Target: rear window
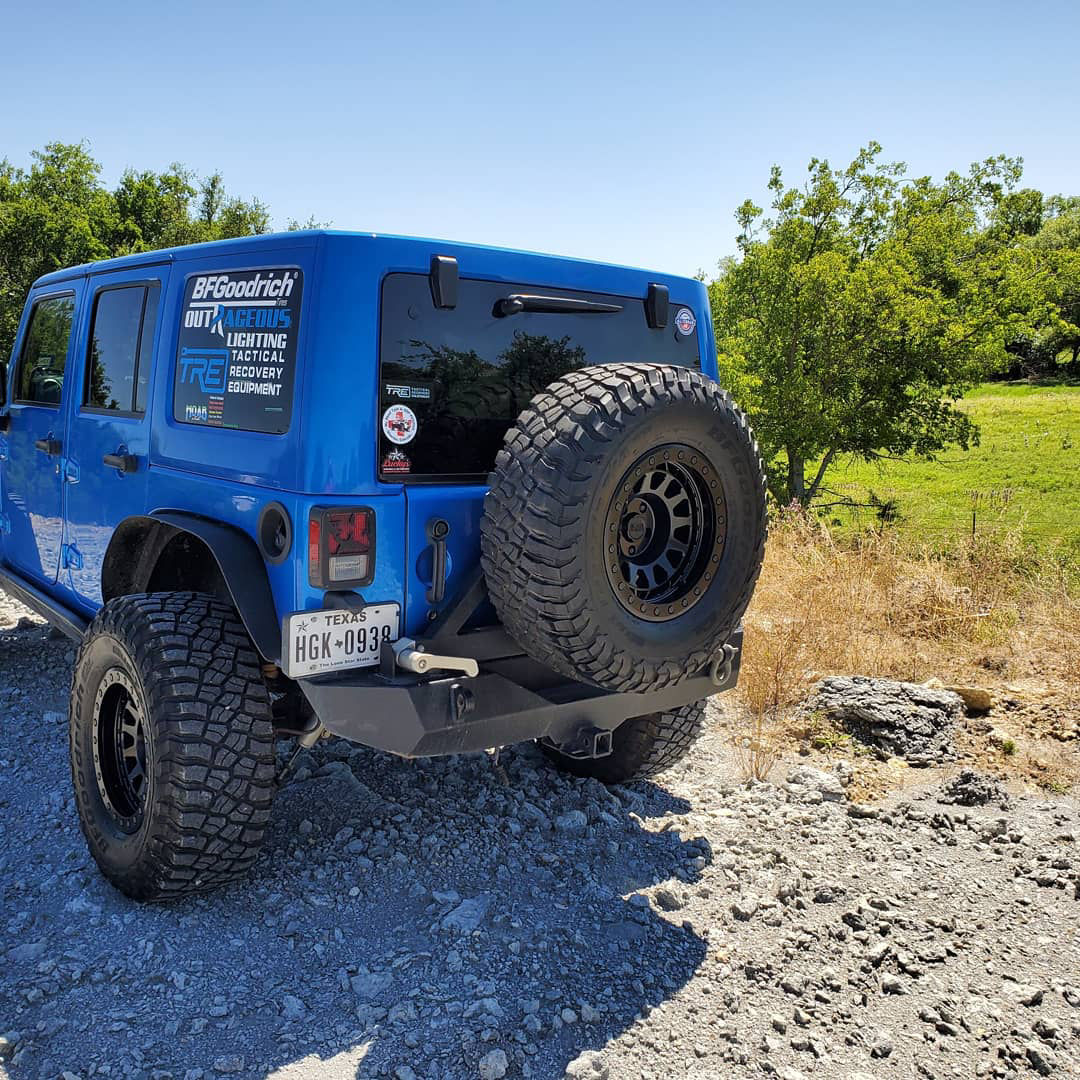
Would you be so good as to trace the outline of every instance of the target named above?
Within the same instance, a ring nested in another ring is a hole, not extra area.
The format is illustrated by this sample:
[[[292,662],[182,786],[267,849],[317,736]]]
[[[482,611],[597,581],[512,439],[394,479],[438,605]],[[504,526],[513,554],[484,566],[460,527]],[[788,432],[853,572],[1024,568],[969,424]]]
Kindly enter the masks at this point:
[[[490,281],[461,280],[456,308],[438,310],[433,303],[427,274],[390,274],[383,282],[380,348],[380,476],[386,480],[441,480],[482,481],[491,469],[507,429],[536,392],[569,371],[587,365],[634,361],[662,363],[697,368],[701,365],[698,332],[692,316],[673,296],[665,329],[649,329],[642,299]],[[619,312],[557,313],[524,311],[501,317],[494,314],[497,303],[515,292],[572,298],[619,306]]]

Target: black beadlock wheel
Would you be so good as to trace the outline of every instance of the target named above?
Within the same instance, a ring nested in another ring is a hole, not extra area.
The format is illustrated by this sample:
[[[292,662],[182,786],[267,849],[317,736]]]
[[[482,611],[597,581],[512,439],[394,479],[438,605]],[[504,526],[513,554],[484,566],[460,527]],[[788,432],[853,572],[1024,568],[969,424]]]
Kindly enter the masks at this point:
[[[546,756],[561,769],[577,776],[594,778],[608,784],[622,783],[651,778],[673,766],[687,755],[702,732],[705,718],[705,700],[671,710],[630,718],[612,732],[612,753],[601,758],[583,759],[570,757],[549,746],[541,744]]]
[[[567,374],[536,395],[507,434],[490,477],[481,534],[482,564],[490,597],[506,629],[531,656],[568,677],[622,692],[645,692],[670,686],[705,669],[733,632],[749,602],[762,562],[767,531],[764,474],[756,442],[743,414],[717,384],[697,371],[663,365],[627,364],[583,368]]]
[[[84,635],[74,669],[70,708],[71,768],[80,823],[91,853],[105,877],[125,894],[140,900],[158,900],[213,888],[244,875],[254,863],[269,816],[276,783],[270,697],[261,677],[260,660],[234,610],[211,597],[191,592],[124,596],[107,602]]]
[[[665,622],[678,617],[701,599],[723,553],[726,528],[723,491],[716,470],[699,450],[680,444],[666,444],[644,453],[623,475],[609,506],[603,534],[609,539],[608,578],[618,600],[627,611],[647,621]]]

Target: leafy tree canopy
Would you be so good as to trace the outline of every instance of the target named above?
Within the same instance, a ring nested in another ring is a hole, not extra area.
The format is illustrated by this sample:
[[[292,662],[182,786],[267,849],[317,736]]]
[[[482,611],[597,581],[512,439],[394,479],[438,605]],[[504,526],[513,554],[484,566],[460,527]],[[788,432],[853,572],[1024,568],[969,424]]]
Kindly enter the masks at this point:
[[[814,158],[805,185],[789,187],[778,168],[772,169],[770,216],[747,200],[737,211],[739,258],[725,261],[710,291],[722,377],[750,411],[769,471],[771,489],[778,500],[807,502],[819,493],[831,462],[847,453],[868,460],[912,452],[929,456],[952,444],[965,447],[978,437],[976,427],[955,403],[976,382],[1010,362],[1007,346],[1053,316],[1050,261],[1034,242],[1043,227],[1042,195],[1018,189],[1021,161],[1004,157],[990,159],[936,183],[926,177],[908,177],[904,164],[879,162],[881,147],[873,142],[842,170]]]
[[[0,162],[0,359],[9,356],[26,294],[33,281],[42,274],[71,265],[139,251],[268,232],[270,224],[268,208],[256,199],[246,200],[228,196],[219,172],[203,179],[176,163],[163,173],[127,170],[111,191],[101,181],[101,168],[83,144],[52,143],[33,153],[29,169],[18,168],[5,159]]]

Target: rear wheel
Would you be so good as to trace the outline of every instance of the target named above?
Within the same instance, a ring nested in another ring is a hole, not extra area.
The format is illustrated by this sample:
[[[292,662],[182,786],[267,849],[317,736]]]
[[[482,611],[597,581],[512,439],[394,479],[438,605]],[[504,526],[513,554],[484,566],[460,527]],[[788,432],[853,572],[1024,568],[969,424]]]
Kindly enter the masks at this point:
[[[86,632],[75,664],[70,709],[71,767],[80,822],[91,853],[107,880],[135,899],[156,900],[208,889],[243,876],[254,862],[270,812],[276,782],[270,697],[261,677],[259,659],[235,611],[211,597],[191,592],[124,596],[108,602]]]
[[[545,753],[559,768],[578,776],[595,778],[605,783],[621,783],[653,777],[671,767],[687,755],[703,729],[705,714],[705,700],[666,712],[648,714],[626,720],[612,733],[612,753],[601,758],[581,759],[570,757],[549,746],[543,747]]]

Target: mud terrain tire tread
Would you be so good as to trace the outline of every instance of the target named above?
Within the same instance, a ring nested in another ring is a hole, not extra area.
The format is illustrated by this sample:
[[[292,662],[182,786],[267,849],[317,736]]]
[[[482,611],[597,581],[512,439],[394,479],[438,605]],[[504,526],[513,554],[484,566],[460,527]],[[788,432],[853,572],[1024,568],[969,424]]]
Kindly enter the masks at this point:
[[[135,899],[158,900],[208,890],[244,876],[254,864],[271,811],[276,775],[270,698],[261,675],[260,660],[234,609],[211,597],[195,593],[134,594],[110,600],[100,611],[84,636],[74,667],[70,709],[71,764],[80,822],[90,850],[108,881]],[[126,657],[142,693],[152,752],[143,826],[128,842],[116,836],[102,844],[100,803],[85,725],[93,723],[94,698],[103,663],[116,663],[116,659],[91,658],[103,636],[114,657]]]
[[[613,733],[611,754],[601,758],[577,759],[566,756],[549,746],[544,746],[545,753],[560,768],[577,776],[594,778],[608,784],[621,783],[651,778],[667,770],[686,756],[702,732],[705,718],[705,701],[701,701],[666,712],[649,714],[625,720]]]
[[[581,368],[558,379],[534,397],[507,434],[491,474],[481,529],[481,563],[490,596],[508,632],[536,659],[568,677],[620,692],[643,692],[672,686],[705,667],[736,627],[751,598],[763,559],[767,525],[764,472],[758,447],[744,414],[716,382],[689,368],[647,364],[614,364]],[[675,659],[655,662],[614,649],[582,593],[578,556],[584,525],[584,511],[594,480],[594,466],[632,418],[646,410],[686,402],[690,398],[719,412],[750,470],[744,527],[756,536],[746,575],[734,596],[724,600],[724,617],[699,647]]]

